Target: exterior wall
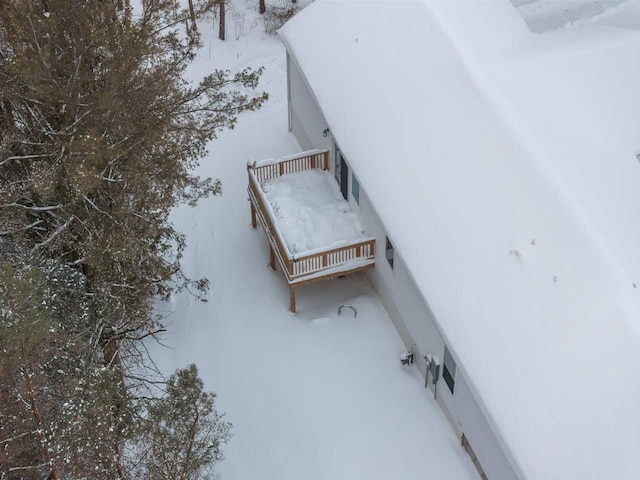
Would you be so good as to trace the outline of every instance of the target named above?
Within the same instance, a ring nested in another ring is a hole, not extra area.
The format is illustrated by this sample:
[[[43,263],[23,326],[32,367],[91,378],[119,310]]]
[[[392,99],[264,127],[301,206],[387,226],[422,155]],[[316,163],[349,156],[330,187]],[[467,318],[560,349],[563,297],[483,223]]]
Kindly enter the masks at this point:
[[[288,76],[289,80],[288,91],[290,101],[289,108],[290,123],[289,128],[294,134],[301,146],[305,150],[314,148],[329,149],[332,147],[331,136],[328,131],[325,137],[322,133],[329,127],[315,100],[305,80],[295,62],[289,55],[287,59]]]
[[[376,237],[376,267],[366,272],[369,280],[388,312],[401,337],[407,346],[414,344],[414,361],[422,376],[426,376],[426,365],[422,358],[425,353],[435,355],[441,363],[439,380],[436,385],[436,399],[459,437],[464,433],[488,479],[514,480],[516,476],[513,470],[472,394],[458,365],[455,375],[454,393],[452,394],[442,376],[445,342],[437,326],[436,320],[428,304],[418,290],[399,251],[394,251],[394,265],[392,269],[387,260],[385,254],[387,231],[370,203],[362,184],[360,186],[360,203],[358,207],[350,193],[349,201],[355,211],[359,211],[361,220],[366,231]],[[456,361],[453,345],[446,345]],[[430,376],[428,385],[433,389]]]
[[[480,409],[477,403],[465,381],[456,381],[454,410],[460,428],[464,433],[488,478],[493,479],[515,479],[516,475],[504,454],[484,416],[479,413]]]
[[[370,282],[382,300],[394,323],[406,345],[414,345],[414,363],[424,377],[426,374],[426,365],[422,355],[431,354],[437,357],[442,365],[445,343],[437,327],[434,315],[418,290],[399,251],[395,250],[393,268],[389,265],[385,254],[387,233],[383,224],[369,202],[366,192],[361,188],[361,220],[366,231],[376,237],[376,267],[368,272]],[[443,408],[457,434],[461,435],[457,422],[453,421],[453,396],[442,378],[442,367],[441,365],[440,377],[435,386],[436,399]],[[430,376],[429,385],[433,392],[432,381]],[[461,377],[460,373],[456,371],[456,376]],[[392,243],[394,238],[389,237]]]
[[[436,320],[428,304],[417,288],[402,257],[401,252],[395,251],[393,269],[389,264],[385,256],[387,231],[368,198],[365,188],[360,184],[359,204],[352,195],[352,175],[358,176],[349,165],[348,201],[353,210],[360,213],[360,217],[366,232],[376,238],[376,268],[367,271],[367,276],[372,286],[382,301],[403,341],[407,346],[414,345],[414,357],[415,365],[424,377],[427,373],[423,354],[435,355],[441,364],[439,380],[436,385],[436,399],[459,437],[464,434],[475,453],[488,479],[508,480],[517,478],[471,392],[458,365],[455,375],[455,386],[453,395],[442,376],[445,342],[438,328]],[[293,59],[288,59],[290,129],[295,135],[303,149],[326,148],[331,152],[331,170],[334,170],[335,146],[340,144],[331,131],[324,137],[323,132],[328,126],[324,117],[303,76]],[[448,344],[449,350],[457,362],[454,348]],[[432,381],[429,376],[429,388],[433,391]]]

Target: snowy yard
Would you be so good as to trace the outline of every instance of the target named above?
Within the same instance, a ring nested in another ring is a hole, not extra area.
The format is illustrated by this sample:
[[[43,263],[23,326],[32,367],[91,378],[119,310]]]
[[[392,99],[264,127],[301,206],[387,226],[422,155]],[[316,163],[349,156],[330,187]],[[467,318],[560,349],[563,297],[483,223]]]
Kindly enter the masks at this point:
[[[183,264],[186,272],[194,277],[207,276],[212,283],[207,303],[200,303],[185,293],[158,308],[168,314],[167,349],[153,344],[151,354],[165,374],[194,361],[207,387],[218,394],[217,405],[233,424],[234,437],[226,449],[226,459],[218,468],[224,479],[271,478],[417,478],[454,479],[477,478],[476,471],[415,368],[400,366],[399,355],[405,349],[378,298],[362,274],[300,288],[298,315],[287,314],[287,286],[279,273],[267,269],[268,245],[262,231],[251,229],[246,187],[246,164],[248,159],[275,158],[301,150],[287,128],[285,54],[277,38],[267,36],[253,12],[242,19],[247,34],[236,41],[231,34],[224,44],[214,40],[215,33],[209,31],[194,76],[212,67],[233,68],[266,66],[261,87],[270,91],[270,100],[262,110],[242,116],[235,130],[224,132],[211,146],[209,158],[203,162],[199,173],[221,178],[224,193],[222,198],[211,198],[194,208],[182,207],[175,212],[174,223],[186,235],[188,245]],[[356,319],[351,312],[336,315],[341,304],[353,305],[359,311]]]

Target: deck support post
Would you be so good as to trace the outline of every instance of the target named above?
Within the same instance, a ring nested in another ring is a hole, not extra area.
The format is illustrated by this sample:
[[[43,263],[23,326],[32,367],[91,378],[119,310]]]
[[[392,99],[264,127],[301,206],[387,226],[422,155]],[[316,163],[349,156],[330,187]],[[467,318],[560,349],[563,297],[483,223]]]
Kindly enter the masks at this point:
[[[250,202],[251,212],[251,221],[252,227],[255,229],[257,227],[256,214],[256,210],[253,203],[254,202]]]
[[[289,286],[290,292],[290,313],[295,314],[296,312],[295,290],[295,289],[294,285],[293,287],[292,285]]]
[[[276,264],[275,253],[272,245],[270,243],[270,255],[269,266],[271,270],[275,271],[276,269]]]

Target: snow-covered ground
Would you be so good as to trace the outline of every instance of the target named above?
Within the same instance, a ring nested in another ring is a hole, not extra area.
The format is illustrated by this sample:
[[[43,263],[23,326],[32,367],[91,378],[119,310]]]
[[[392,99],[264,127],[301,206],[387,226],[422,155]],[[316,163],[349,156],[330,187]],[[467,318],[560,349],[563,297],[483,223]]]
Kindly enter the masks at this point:
[[[235,4],[243,9],[230,17],[227,42],[218,42],[209,26],[201,25],[207,31],[205,45],[191,73],[196,76],[212,67],[235,68],[266,66],[261,88],[270,91],[270,102],[258,112],[242,115],[235,130],[225,132],[211,145],[209,158],[202,162],[199,174],[221,178],[224,196],[208,199],[195,208],[177,208],[173,218],[178,229],[186,234],[188,246],[183,262],[184,270],[193,277],[207,276],[212,283],[207,303],[201,303],[184,293],[158,309],[169,314],[165,343],[172,348],[150,345],[152,357],[165,373],[195,361],[207,388],[218,393],[217,405],[233,424],[234,437],[225,450],[226,458],[218,468],[224,479],[347,478],[399,478],[468,479],[479,477],[444,416],[414,367],[402,367],[398,359],[404,347],[383,307],[363,275],[298,288],[298,315],[288,314],[288,289],[281,273],[268,270],[268,244],[261,229],[251,230],[247,192],[246,160],[281,156],[301,150],[287,127],[285,52],[277,38],[266,35],[261,22],[252,10],[258,2]],[[350,310],[338,317],[337,310],[343,304],[353,305],[359,313],[355,319]],[[236,41],[234,31],[243,32]]]

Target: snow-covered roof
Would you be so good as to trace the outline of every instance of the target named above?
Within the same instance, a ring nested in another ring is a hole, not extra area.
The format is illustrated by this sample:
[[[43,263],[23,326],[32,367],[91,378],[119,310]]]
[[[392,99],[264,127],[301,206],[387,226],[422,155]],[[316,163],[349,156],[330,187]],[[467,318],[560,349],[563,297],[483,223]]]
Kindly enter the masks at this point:
[[[640,3],[636,0],[511,0],[533,32],[542,32],[592,23],[611,24],[636,28],[640,28],[640,17],[639,13]]]
[[[533,34],[509,0],[372,2],[317,0],[279,31],[284,43],[305,76],[335,136],[432,310],[487,418],[518,474],[528,478],[639,478],[640,469],[640,163],[635,155],[640,153],[640,33],[630,20],[625,28],[593,24],[545,34]]]

